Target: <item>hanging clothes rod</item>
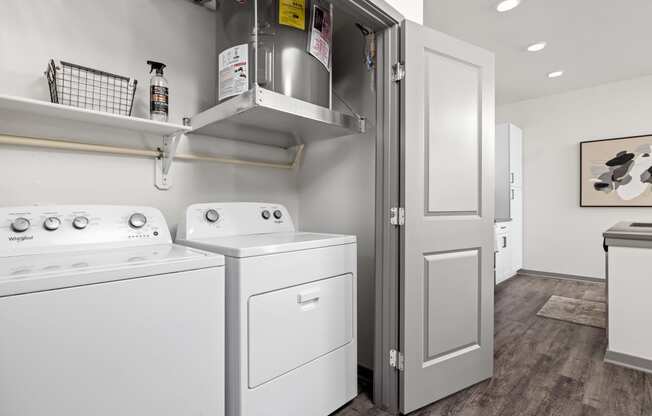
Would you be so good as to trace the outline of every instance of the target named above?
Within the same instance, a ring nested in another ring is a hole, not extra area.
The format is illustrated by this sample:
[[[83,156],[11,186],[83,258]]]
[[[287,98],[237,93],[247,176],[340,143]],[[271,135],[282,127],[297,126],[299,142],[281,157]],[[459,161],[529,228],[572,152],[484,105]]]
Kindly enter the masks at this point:
[[[5,135],[0,135],[0,144],[43,148],[60,150],[79,151],[85,152],[131,156],[142,157],[161,158],[163,155],[160,150],[137,149],[133,148],[91,144],[85,143],[17,136]],[[304,145],[300,144],[297,149],[293,161],[289,163],[266,162],[198,154],[192,154],[176,153],[172,159],[176,160],[201,161],[248,166],[264,167],[290,170],[296,167],[302,154]]]

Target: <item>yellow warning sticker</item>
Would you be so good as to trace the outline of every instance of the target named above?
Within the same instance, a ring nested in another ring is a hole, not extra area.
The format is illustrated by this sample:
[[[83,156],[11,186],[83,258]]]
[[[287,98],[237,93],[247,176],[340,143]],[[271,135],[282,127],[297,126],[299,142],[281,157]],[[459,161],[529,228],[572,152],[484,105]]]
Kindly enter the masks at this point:
[[[305,0],[279,0],[279,24],[280,24],[296,28],[301,30],[305,30]]]

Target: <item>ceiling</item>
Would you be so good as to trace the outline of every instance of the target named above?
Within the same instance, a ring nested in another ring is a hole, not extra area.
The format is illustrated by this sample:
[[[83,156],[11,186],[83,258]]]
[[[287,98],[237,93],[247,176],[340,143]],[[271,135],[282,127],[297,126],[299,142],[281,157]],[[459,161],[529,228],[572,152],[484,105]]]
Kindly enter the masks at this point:
[[[652,0],[522,0],[521,5],[511,11],[500,13],[495,11],[496,0],[424,0],[424,24],[492,51],[496,54],[496,99],[498,105],[505,104],[610,82],[652,74]],[[547,46],[543,51],[535,53],[525,51],[527,46],[538,41],[547,41]],[[549,79],[546,74],[556,70],[565,70],[562,77]]]

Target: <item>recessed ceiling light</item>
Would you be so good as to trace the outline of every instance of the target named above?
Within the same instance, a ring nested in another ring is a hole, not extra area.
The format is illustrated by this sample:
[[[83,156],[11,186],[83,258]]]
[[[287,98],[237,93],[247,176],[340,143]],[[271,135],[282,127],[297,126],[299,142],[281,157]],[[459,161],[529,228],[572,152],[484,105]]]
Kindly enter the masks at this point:
[[[527,47],[527,50],[531,52],[537,52],[543,50],[546,46],[547,45],[546,42],[539,42],[532,44]]]
[[[505,0],[501,1],[497,4],[496,9],[499,12],[505,12],[513,9],[519,5],[521,1],[522,0]]]
[[[560,70],[559,71],[555,71],[548,74],[548,77],[551,78],[556,78],[562,76],[564,72]]]

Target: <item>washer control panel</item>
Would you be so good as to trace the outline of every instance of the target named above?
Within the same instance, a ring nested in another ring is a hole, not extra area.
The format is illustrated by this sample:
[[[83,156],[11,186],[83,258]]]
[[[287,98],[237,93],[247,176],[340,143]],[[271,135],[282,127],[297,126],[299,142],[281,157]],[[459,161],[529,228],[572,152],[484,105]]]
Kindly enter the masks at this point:
[[[285,232],[294,232],[295,230],[291,217],[286,207],[279,204],[265,203],[232,202],[230,203],[206,203],[190,205],[186,210],[178,228],[177,239],[192,239],[268,233]]]
[[[171,242],[168,226],[161,212],[157,209],[148,207],[114,206],[28,206],[0,208],[0,256],[55,252],[60,251],[66,247],[99,244],[108,245],[115,244],[117,248],[133,245],[162,244]]]

